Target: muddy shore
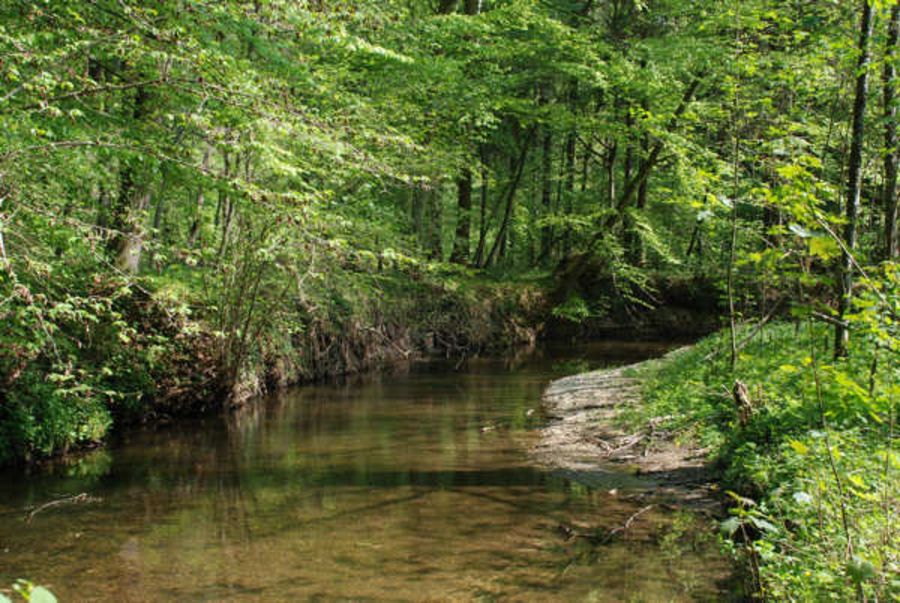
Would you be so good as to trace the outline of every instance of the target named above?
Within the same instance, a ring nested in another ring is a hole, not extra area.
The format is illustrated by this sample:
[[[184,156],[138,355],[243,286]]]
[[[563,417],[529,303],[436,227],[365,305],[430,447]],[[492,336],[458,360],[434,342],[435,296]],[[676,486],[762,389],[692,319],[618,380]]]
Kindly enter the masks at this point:
[[[709,467],[706,450],[675,440],[673,436],[659,427],[664,417],[654,417],[636,429],[625,429],[620,418],[623,412],[642,403],[639,372],[643,362],[631,365],[593,371],[561,378],[550,383],[543,395],[543,405],[550,422],[540,430],[539,439],[532,452],[537,463],[550,469],[563,471],[589,486],[603,481],[602,476],[615,472],[632,474],[646,480],[647,488],[641,495],[672,504],[697,507],[716,512],[718,507],[713,471]],[[666,357],[681,352],[677,349]]]

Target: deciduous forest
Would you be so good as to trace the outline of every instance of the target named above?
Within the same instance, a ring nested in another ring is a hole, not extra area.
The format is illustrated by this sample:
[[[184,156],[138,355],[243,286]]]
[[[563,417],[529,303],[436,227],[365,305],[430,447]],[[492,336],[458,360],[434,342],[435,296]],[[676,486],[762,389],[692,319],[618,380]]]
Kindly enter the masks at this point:
[[[130,429],[211,414],[245,412],[260,395],[336,376],[375,371],[417,357],[444,357],[459,371],[472,359],[549,342],[629,337],[700,341],[688,349],[638,369],[644,403],[619,421],[702,447],[725,509],[713,529],[746,583],[747,596],[794,601],[900,600],[900,461],[896,401],[900,394],[900,234],[898,229],[900,5],[892,1],[731,0],[159,0],[6,0],[0,3],[0,463],[19,474],[93,448]],[[45,589],[20,581],[15,596],[43,600]],[[0,589],[20,578],[43,582],[42,567],[27,575],[1,575]],[[66,592],[59,578],[47,588]]]

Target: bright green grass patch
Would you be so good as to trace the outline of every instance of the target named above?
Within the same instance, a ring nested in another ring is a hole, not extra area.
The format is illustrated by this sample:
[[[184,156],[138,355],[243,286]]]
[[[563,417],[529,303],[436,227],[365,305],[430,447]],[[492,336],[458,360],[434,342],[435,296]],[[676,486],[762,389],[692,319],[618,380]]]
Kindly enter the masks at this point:
[[[900,600],[900,529],[898,501],[900,477],[895,404],[900,376],[894,356],[858,335],[849,360],[832,361],[830,329],[804,324],[776,324],[763,329],[741,350],[734,373],[729,365],[730,341],[727,332],[716,334],[691,347],[643,367],[645,405],[623,419],[635,426],[653,417],[667,417],[664,426],[709,448],[711,458],[720,469],[723,487],[733,493],[732,517],[723,524],[723,531],[740,540],[750,537],[750,546],[733,545],[758,567],[758,587],[772,600],[849,600],[863,596],[871,600]],[[754,410],[742,424],[731,392],[737,378],[747,386]]]

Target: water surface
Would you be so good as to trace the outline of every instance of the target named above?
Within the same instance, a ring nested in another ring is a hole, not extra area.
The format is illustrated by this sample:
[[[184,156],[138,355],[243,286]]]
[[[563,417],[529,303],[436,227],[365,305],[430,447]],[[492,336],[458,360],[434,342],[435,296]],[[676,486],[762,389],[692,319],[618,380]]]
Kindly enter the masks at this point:
[[[546,349],[536,354],[503,361],[478,360],[455,372],[452,363],[421,363],[355,382],[297,388],[259,402],[232,416],[190,421],[165,429],[132,432],[111,447],[31,476],[0,474],[0,586],[23,576],[49,586],[64,601],[336,601],[512,600],[517,601],[661,601],[720,600],[732,597],[729,565],[695,517],[658,506],[642,514],[623,535],[603,544],[571,534],[606,534],[646,505],[630,496],[652,487],[653,483],[622,473],[594,476],[589,488],[565,475],[535,467],[527,452],[543,419],[539,410],[541,392],[551,378],[604,365],[633,361],[661,352],[663,346],[616,343]],[[93,501],[49,507],[25,522],[25,509],[84,491]]]

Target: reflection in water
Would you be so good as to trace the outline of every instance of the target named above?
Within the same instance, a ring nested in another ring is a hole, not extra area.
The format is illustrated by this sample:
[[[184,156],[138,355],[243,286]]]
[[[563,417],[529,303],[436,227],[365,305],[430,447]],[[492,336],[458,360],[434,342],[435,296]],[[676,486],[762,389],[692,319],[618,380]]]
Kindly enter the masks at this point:
[[[653,508],[618,539],[601,545],[563,533],[571,525],[583,533],[603,533],[622,524],[641,507],[622,495],[649,487],[637,477],[616,473],[592,478],[592,488],[534,467],[527,460],[542,389],[550,378],[568,370],[637,359],[656,350],[644,346],[598,346],[556,353],[551,348],[514,364],[473,360],[458,374],[445,364],[417,364],[411,371],[386,374],[348,383],[295,389],[224,418],[208,418],[163,431],[131,433],[117,446],[28,479],[13,474],[0,479],[0,585],[25,576],[49,585],[65,600],[589,600],[593,601],[721,599],[727,595],[728,565],[684,516]],[[59,507],[37,516],[26,526],[22,520],[24,506],[84,491],[103,500],[96,504]]]

